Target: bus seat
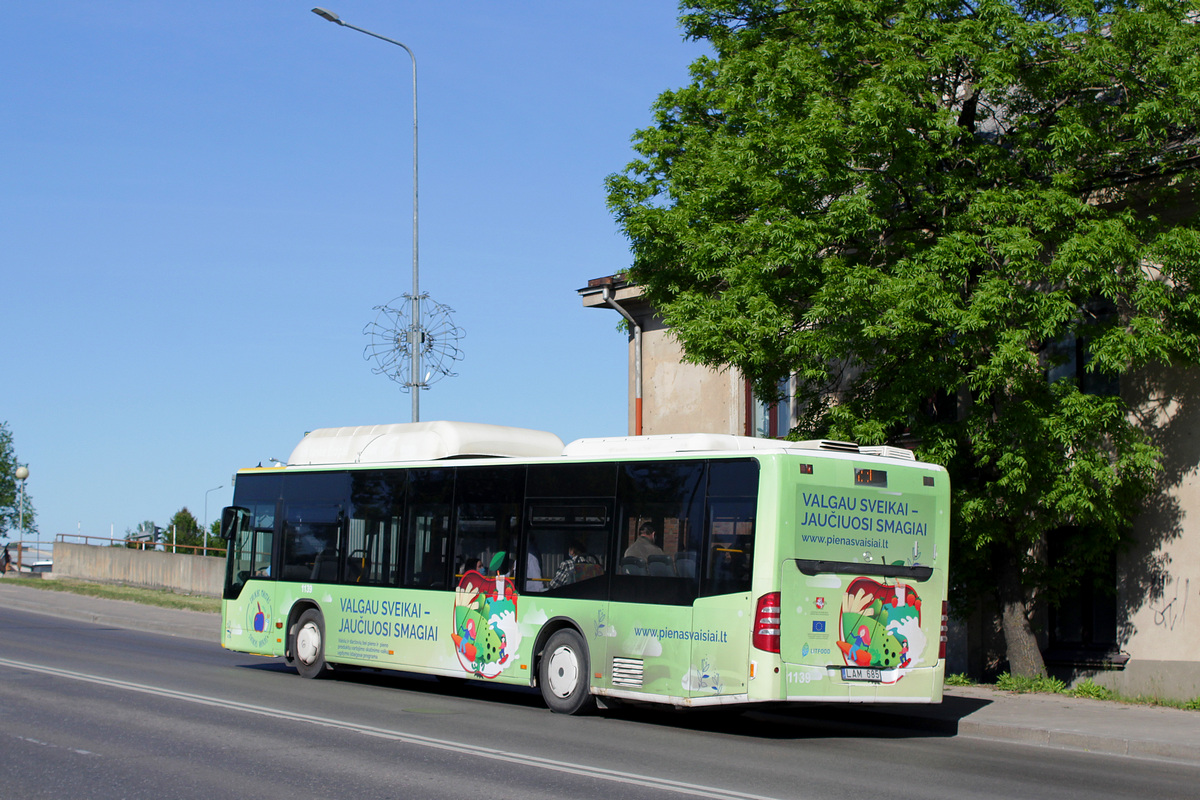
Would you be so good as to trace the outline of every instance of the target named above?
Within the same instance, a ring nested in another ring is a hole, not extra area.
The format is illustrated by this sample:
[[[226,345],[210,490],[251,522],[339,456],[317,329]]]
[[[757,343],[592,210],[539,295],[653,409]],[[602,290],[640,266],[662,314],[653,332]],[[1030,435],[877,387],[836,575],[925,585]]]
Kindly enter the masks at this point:
[[[672,562],[671,557],[664,554],[656,554],[647,556],[647,562],[648,574],[652,576],[669,577],[675,577],[676,571]]]
[[[681,551],[675,555],[675,571],[681,577],[694,580],[697,574],[695,553],[688,551]]]
[[[604,569],[602,565],[594,563],[577,563],[574,565],[575,577],[575,582],[579,582],[602,576]]]
[[[318,554],[314,562],[310,579],[316,582],[335,582],[337,579],[337,563],[336,554],[331,553],[327,550],[324,550]]]
[[[641,558],[631,556],[627,556],[622,559],[620,563],[620,573],[627,575],[638,575],[643,576],[648,574],[648,568],[645,560]]]

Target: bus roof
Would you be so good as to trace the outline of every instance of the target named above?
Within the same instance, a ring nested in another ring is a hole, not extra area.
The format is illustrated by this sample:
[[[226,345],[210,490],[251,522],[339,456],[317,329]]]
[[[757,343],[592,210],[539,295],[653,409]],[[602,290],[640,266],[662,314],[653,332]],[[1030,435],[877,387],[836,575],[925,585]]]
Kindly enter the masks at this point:
[[[577,439],[564,447],[560,438],[551,433],[528,429],[477,423],[432,421],[424,422],[316,429],[306,434],[290,455],[287,466],[321,466],[430,461],[466,457],[568,458],[591,458],[630,455],[664,455],[686,453],[774,452],[779,453],[817,450],[915,460],[911,450],[891,447],[860,447],[856,444],[829,440],[813,440],[797,442],[722,434],[697,433],[588,438]]]
[[[857,444],[830,440],[790,441],[723,434],[701,433],[684,433],[641,436],[586,438],[573,441],[564,448],[564,455],[574,457],[588,457],[625,454],[665,454],[689,452],[765,451],[782,452],[801,450],[821,450],[848,453],[868,452],[875,455],[912,458],[911,451],[890,447],[887,453],[878,452],[879,448],[860,448]]]
[[[562,440],[552,433],[520,428],[474,423],[433,421],[423,422],[318,429],[307,433],[290,455],[287,466],[378,463],[412,461],[424,461],[473,456],[545,457],[562,455],[563,450]]]

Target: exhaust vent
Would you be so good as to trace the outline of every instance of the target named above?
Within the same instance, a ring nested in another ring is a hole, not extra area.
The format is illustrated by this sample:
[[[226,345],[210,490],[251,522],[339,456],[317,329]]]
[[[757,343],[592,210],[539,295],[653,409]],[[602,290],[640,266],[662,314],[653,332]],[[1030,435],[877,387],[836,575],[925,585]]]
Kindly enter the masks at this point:
[[[644,678],[644,663],[642,659],[614,657],[612,664],[612,684],[616,686],[639,688],[643,686]]]
[[[860,448],[856,443],[831,440],[808,440],[797,442],[781,442],[780,444],[788,449],[819,450],[850,453],[860,453]]]
[[[860,448],[861,453],[868,455],[872,455],[903,460],[915,461],[915,455],[911,450],[883,445],[879,446],[868,446]]]

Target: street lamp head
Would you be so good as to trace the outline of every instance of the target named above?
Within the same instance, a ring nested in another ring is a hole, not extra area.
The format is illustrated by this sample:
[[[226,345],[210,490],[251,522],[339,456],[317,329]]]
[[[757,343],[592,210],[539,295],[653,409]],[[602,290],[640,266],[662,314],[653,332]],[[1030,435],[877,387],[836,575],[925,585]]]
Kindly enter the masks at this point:
[[[29,470],[24,466],[18,466],[15,472],[15,477],[19,480],[23,481],[27,479],[29,475]]]
[[[344,25],[337,14],[320,7],[311,8],[312,13],[316,14],[322,18],[340,25]]]

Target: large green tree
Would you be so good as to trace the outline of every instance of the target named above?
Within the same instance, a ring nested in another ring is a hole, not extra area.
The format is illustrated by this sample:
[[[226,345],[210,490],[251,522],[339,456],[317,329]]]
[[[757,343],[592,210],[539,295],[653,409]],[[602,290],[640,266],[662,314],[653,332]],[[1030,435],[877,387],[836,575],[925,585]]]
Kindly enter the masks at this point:
[[[37,533],[36,514],[27,486],[22,499],[20,480],[16,476],[16,471],[20,465],[14,448],[13,437],[7,422],[0,422],[0,537],[20,540],[26,538],[28,533]],[[24,531],[20,531],[23,519]]]
[[[204,543],[204,529],[187,507],[182,507],[172,518],[165,531],[165,540],[168,544],[185,545],[191,547],[201,547]]]
[[[955,579],[995,590],[1009,668],[1022,675],[1045,671],[1030,620],[1030,589],[1068,586],[1077,568],[1110,560],[1155,479],[1161,458],[1116,391],[1120,379],[1150,367],[1194,363],[1200,346],[1200,238],[1193,187],[1200,148],[1200,37],[1195,0],[1132,3],[1076,0],[702,0],[681,6],[685,35],[710,42],[714,53],[693,63],[691,85],[659,96],[655,123],[633,137],[639,158],[608,181],[610,205],[633,247],[632,277],[672,327],[691,361],[738,368],[766,398],[787,375],[797,375],[805,414],[794,433],[916,445],[922,457],[948,466],[954,486]],[[1075,530],[1056,581],[1047,581],[1038,558],[1047,535]]]

